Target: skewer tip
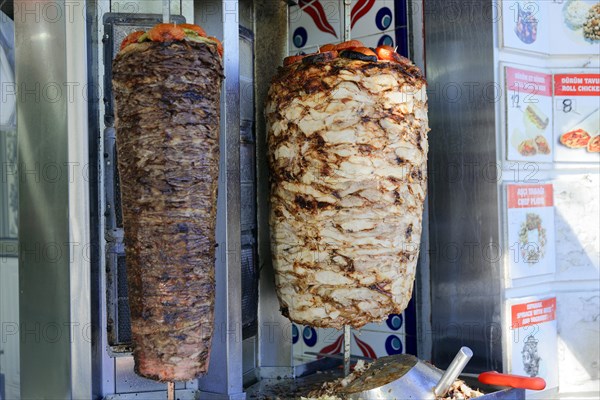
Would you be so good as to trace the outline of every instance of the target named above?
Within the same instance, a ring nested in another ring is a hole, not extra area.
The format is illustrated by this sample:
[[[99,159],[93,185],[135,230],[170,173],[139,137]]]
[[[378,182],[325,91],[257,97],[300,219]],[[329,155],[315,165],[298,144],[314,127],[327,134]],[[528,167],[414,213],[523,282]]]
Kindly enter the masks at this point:
[[[173,382],[168,382],[167,385],[167,399],[170,400],[175,400],[175,383]]]

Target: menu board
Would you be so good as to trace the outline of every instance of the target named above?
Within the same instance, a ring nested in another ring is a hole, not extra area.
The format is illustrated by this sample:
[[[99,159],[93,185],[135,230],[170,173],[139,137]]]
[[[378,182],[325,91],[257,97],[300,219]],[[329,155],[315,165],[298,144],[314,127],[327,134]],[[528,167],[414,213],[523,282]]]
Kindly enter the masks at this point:
[[[516,279],[545,274],[555,274],[555,247],[554,235],[555,227],[553,197],[553,184],[528,185],[510,184],[507,187],[507,201],[508,209],[507,214],[509,273],[510,279]]]
[[[511,359],[509,373],[517,375],[532,377],[542,377],[546,382],[546,388],[552,388],[558,386],[557,349],[558,345],[557,336],[556,305],[556,297],[526,297],[528,298],[512,299],[508,301],[508,314],[511,319],[511,333],[508,338],[509,352]]]
[[[555,161],[574,162],[600,162],[600,74],[593,74],[580,72],[558,73],[554,75],[554,142],[556,151],[554,157]]]
[[[600,3],[595,0],[502,0],[502,42],[504,47],[524,51],[530,53],[539,53],[547,55],[593,55],[598,54],[600,47],[600,34],[594,28],[600,21]]]
[[[552,162],[553,154],[551,116],[552,118],[552,74],[537,70],[523,69],[512,67],[505,67],[507,131],[507,159],[515,161]]]

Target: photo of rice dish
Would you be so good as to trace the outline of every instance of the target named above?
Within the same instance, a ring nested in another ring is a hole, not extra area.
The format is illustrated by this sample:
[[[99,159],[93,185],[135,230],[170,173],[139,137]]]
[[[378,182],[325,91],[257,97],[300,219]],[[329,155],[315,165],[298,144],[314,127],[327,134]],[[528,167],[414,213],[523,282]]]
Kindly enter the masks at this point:
[[[570,29],[575,30],[582,28],[588,17],[588,13],[590,9],[590,5],[580,0],[573,0],[568,2],[565,6],[563,10],[564,18],[565,23]]]
[[[586,22],[583,25],[583,33],[585,38],[594,41],[600,41],[600,2],[591,7],[588,13]]]

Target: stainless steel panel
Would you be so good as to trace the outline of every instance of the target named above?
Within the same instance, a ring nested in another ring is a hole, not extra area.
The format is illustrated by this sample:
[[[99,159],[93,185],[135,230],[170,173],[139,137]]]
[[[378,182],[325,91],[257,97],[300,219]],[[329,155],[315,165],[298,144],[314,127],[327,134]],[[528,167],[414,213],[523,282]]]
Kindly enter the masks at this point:
[[[8,257],[16,257],[18,254],[17,238],[18,234],[18,176],[17,169],[18,165],[17,160],[17,132],[16,127],[1,127],[0,132],[0,220],[0,265]]]
[[[216,235],[218,246],[216,266],[215,332],[212,343],[211,360],[208,375],[198,380],[202,398],[229,399],[243,399],[242,342],[241,286],[240,173],[240,143],[239,20],[239,5],[237,0],[210,0],[195,3],[195,22],[201,25],[215,36],[223,39],[225,50],[224,56],[225,78],[222,100],[220,150],[221,154]]]
[[[271,259],[269,219],[269,177],[267,160],[266,123],[264,116],[264,106],[270,82],[282,60],[288,54],[288,5],[285,1],[255,0],[255,62],[257,66],[255,73],[256,121],[258,211],[257,212],[259,261],[260,265],[259,298],[259,365],[261,377],[293,376],[291,329],[291,322],[282,316],[279,310],[279,303],[275,292],[274,275]]]
[[[249,76],[251,78],[245,78],[243,75],[240,79],[240,108],[241,106],[240,115],[242,120],[242,124],[246,121],[254,121],[254,115],[255,111],[254,104],[254,82],[252,78],[253,74],[253,70]],[[252,53],[248,54],[243,54],[244,57],[250,57],[244,60],[252,60]]]
[[[154,391],[152,392],[144,392],[143,397],[138,393],[125,393],[123,394],[109,395],[103,398],[105,400],[163,400],[167,398],[167,391]],[[177,400],[197,400],[198,398],[197,391],[188,389],[176,389],[175,395]]]
[[[66,101],[68,139],[68,162],[75,167],[69,170],[68,212],[69,230],[69,243],[74,244],[69,258],[70,278],[70,304],[71,322],[76,328],[70,335],[71,347],[71,398],[76,399],[89,398],[92,393],[92,367],[90,333],[91,327],[91,303],[90,290],[91,286],[90,265],[90,213],[88,152],[88,99],[85,92]],[[84,0],[65,0],[63,17],[66,27],[65,36],[66,58],[66,82],[87,82],[87,61],[86,4]],[[71,18],[68,6],[77,11]]]
[[[16,51],[16,85],[24,90],[19,98],[18,121],[20,175],[19,186],[20,199],[19,266],[21,341],[21,394],[23,398],[91,398],[91,348],[88,335],[90,326],[89,263],[86,253],[89,244],[88,189],[85,173],[87,158],[87,104],[80,92],[87,79],[85,35],[85,2],[61,1],[34,1],[16,0],[15,5]]]
[[[257,360],[257,337],[255,336],[244,340],[242,345],[243,349],[243,360],[244,386],[247,387],[252,384],[256,382],[258,377],[256,372]]]
[[[129,356],[116,358],[116,393],[122,394],[131,393],[144,393],[145,397],[145,392],[160,391],[166,392],[167,388],[167,384],[158,382],[140,377],[134,371],[134,362],[133,357]],[[184,382],[176,382],[176,389],[186,389],[186,383]]]
[[[473,371],[502,370],[501,311],[501,275],[499,249],[498,183],[493,179],[483,179],[482,174],[483,168],[496,163],[495,103],[487,91],[494,85],[494,57],[492,1],[477,0],[468,2],[452,2],[452,18],[448,17],[449,7],[444,1],[424,1],[426,58],[429,103],[430,133],[429,172],[429,248],[423,248],[430,258],[431,278],[432,361],[441,368],[446,368],[461,345],[469,345],[475,354],[467,369]]]

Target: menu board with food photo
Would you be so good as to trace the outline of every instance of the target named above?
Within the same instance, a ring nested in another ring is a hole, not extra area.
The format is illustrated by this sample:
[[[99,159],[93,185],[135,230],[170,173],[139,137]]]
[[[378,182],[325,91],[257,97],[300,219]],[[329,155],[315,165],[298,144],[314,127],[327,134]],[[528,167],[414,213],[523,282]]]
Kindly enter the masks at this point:
[[[543,378],[546,382],[546,389],[558,387],[558,371],[556,367],[558,360],[558,347],[556,309],[556,297],[527,297],[509,300],[507,313],[510,318],[510,331],[507,335],[510,356],[509,373],[522,376]]]
[[[600,162],[600,74],[595,74],[580,72],[573,72],[569,73],[558,73],[554,75],[554,127],[555,161],[564,162]]]
[[[552,108],[552,75],[536,70],[528,70],[511,67],[505,67],[506,94],[507,158],[514,161],[551,162],[553,149],[552,142],[552,128],[551,124]]]
[[[501,17],[502,19],[502,42],[504,47],[533,52],[548,54],[550,43],[550,29],[548,5],[548,0],[530,1],[503,0]]]
[[[553,186],[549,184],[528,185],[508,184],[507,189],[507,201],[508,209],[507,213],[508,247],[508,270],[510,279],[516,279],[539,275],[554,274],[555,270],[554,234],[555,226],[554,221]]]
[[[597,0],[562,0],[549,2],[549,12],[552,29],[551,32],[551,40],[550,53],[554,55],[589,54],[598,54],[600,51],[600,2]]]

